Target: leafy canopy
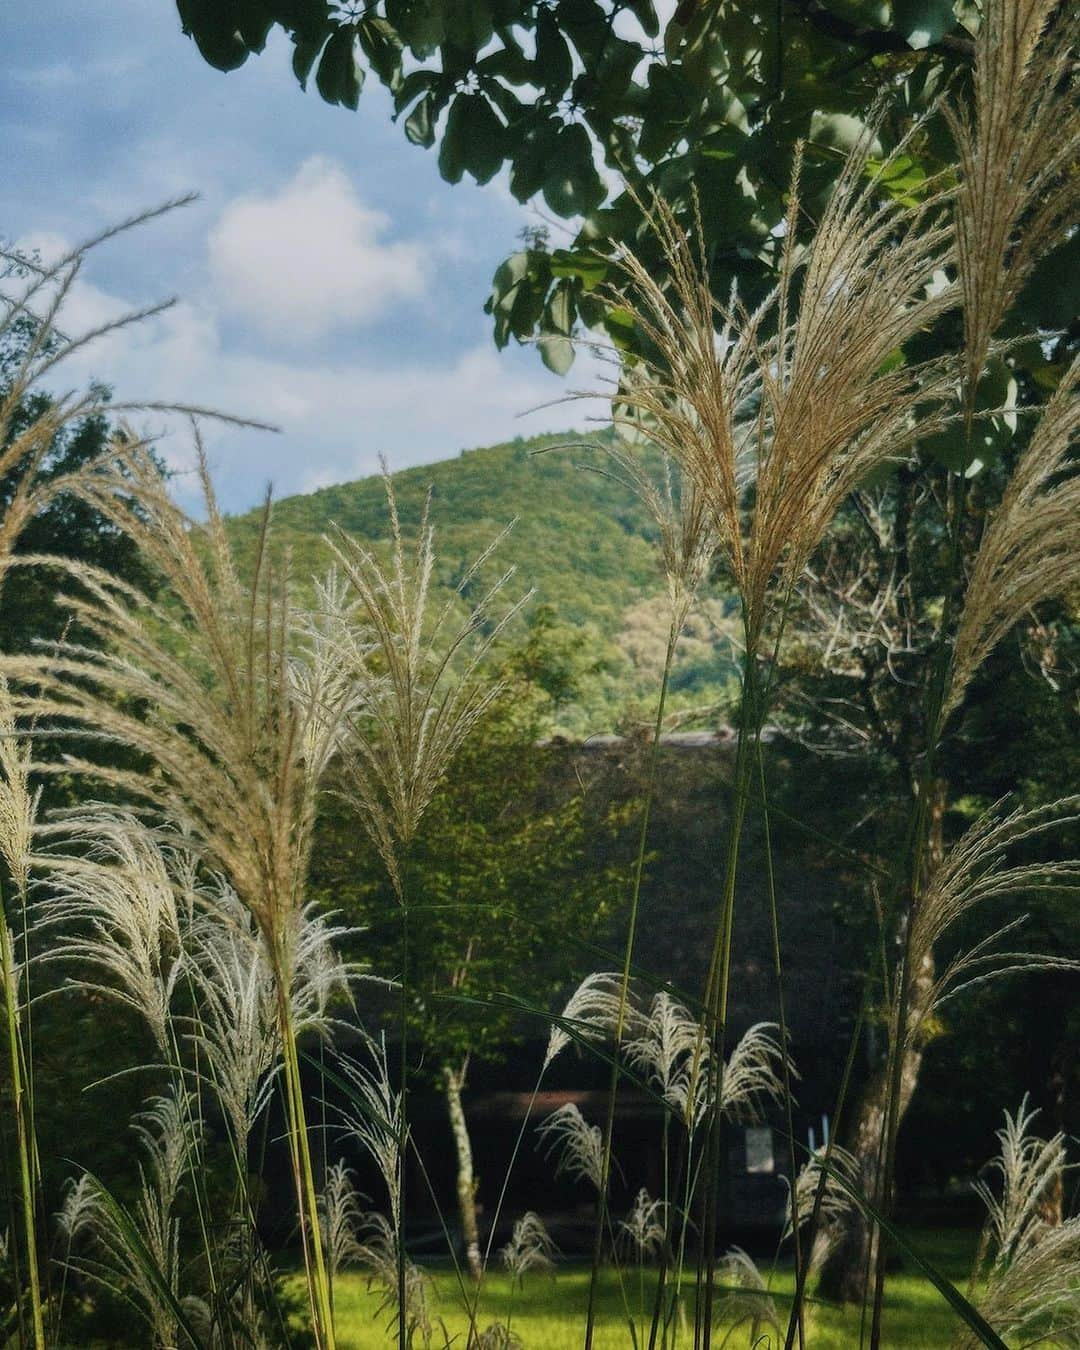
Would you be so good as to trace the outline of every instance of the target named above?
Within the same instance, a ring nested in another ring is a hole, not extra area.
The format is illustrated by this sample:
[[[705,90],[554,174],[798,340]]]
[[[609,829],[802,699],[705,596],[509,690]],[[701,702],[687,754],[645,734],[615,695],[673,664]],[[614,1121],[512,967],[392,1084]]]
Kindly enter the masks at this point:
[[[890,107],[886,136],[932,102],[948,79],[963,79],[972,57],[978,6],[969,0],[682,0],[666,24],[651,0],[296,0],[176,0],[184,28],[209,63],[229,71],[264,49],[273,28],[289,35],[295,77],[330,103],[354,109],[369,74],[388,87],[408,141],[437,149],[443,178],[486,183],[506,165],[510,190],[521,203],[538,199],[549,212],[580,226],[569,247],[550,248],[542,231],[498,267],[488,304],[498,345],[541,335],[540,352],[550,367],[564,372],[574,357],[569,337],[579,322],[624,340],[619,314],[609,314],[596,290],[606,277],[611,243],[632,243],[638,252],[654,248],[634,196],[659,191],[679,216],[689,219],[692,183],[705,204],[705,242],[716,294],[725,295],[733,279],[751,303],[771,274],[795,141],[809,140],[806,200],[823,197],[875,97],[885,91]],[[892,171],[886,190],[909,195],[954,156],[944,126],[936,126]]]

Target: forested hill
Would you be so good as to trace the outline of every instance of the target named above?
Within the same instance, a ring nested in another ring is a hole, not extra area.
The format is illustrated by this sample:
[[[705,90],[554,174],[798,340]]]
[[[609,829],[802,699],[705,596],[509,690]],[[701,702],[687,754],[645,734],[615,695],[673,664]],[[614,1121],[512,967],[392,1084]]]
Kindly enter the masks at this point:
[[[429,487],[432,491],[431,518],[436,529],[437,585],[455,588],[469,565],[512,519],[517,522],[490,566],[517,568],[509,590],[517,594],[534,587],[535,594],[517,628],[517,641],[540,615],[553,623],[552,640],[558,644],[582,638],[576,660],[585,674],[579,699],[559,711],[557,729],[577,734],[604,730],[644,714],[655,694],[663,659],[666,624],[665,585],[652,541],[656,528],[633,492],[603,470],[607,462],[601,452],[561,447],[573,437],[548,436],[466,451],[452,459],[395,473],[393,482],[404,533],[415,532]],[[380,478],[374,476],[276,502],[273,531],[278,545],[288,544],[297,580],[324,572],[329,562],[323,537],[333,524],[375,545],[388,537],[386,498]],[[723,605],[714,598],[692,619],[673,685],[673,708],[708,705],[721,697],[730,669]],[[229,522],[241,545],[254,542],[258,517],[254,512]]]

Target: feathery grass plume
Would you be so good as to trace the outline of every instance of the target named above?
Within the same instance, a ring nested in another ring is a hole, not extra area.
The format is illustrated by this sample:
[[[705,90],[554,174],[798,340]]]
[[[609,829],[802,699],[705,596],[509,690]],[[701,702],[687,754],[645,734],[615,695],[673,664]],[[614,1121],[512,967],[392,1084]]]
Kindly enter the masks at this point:
[[[603,1184],[603,1142],[600,1127],[586,1122],[576,1104],[568,1102],[550,1114],[536,1128],[547,1147],[547,1156],[557,1153],[556,1176],[565,1174],[575,1179],[587,1181],[599,1192]]]
[[[355,1185],[352,1171],[340,1160],[329,1169],[325,1186],[319,1198],[319,1217],[328,1267],[332,1280],[347,1265],[359,1262],[363,1257],[363,1250],[357,1234],[364,1217],[360,1205],[361,1196]]]
[[[67,979],[68,987],[100,993],[134,1010],[146,1023],[160,1052],[168,1060],[172,1055],[169,1022],[173,996],[182,971],[183,920],[167,857],[153,830],[133,814],[109,805],[92,804],[63,814],[40,831],[49,846],[34,857],[45,898],[36,906],[35,927],[50,932],[50,941],[37,960],[75,963],[80,973]]]
[[[435,791],[461,744],[502,690],[502,682],[485,678],[482,667],[494,644],[529,596],[509,604],[497,618],[493,612],[515,570],[507,569],[475,604],[469,600],[467,618],[459,621],[454,597],[441,606],[432,606],[430,590],[435,557],[434,530],[429,518],[430,494],[424,506],[414,546],[405,545],[391,479],[384,465],[384,480],[391,533],[389,565],[384,565],[372,550],[340,529],[328,541],[347,586],[343,598],[362,627],[359,640],[344,624],[344,642],[330,643],[337,664],[364,694],[363,714],[348,718],[353,734],[345,739],[344,758],[357,808],[399,895],[403,894],[399,852],[408,846]],[[467,570],[456,588],[463,597],[508,531],[508,526]]]
[[[760,1118],[763,1098],[776,1102],[782,1099],[784,1087],[780,1072],[786,1055],[783,1047],[769,1032],[776,1029],[776,1023],[761,1022],[751,1026],[736,1045],[727,1060],[722,1077],[719,1108],[729,1119],[754,1120]],[[793,1066],[789,1065],[789,1071],[795,1077]]]
[[[847,1150],[834,1143],[814,1150],[799,1171],[796,1179],[794,1208],[801,1228],[809,1222],[817,1205],[817,1220],[813,1246],[808,1258],[808,1269],[811,1273],[819,1270],[840,1236],[837,1226],[855,1204],[851,1191],[843,1182],[854,1188],[859,1182],[859,1161]],[[781,1240],[792,1236],[792,1198],[789,1191],[785,1212],[785,1222]],[[820,1187],[822,1192],[820,1202],[816,1199]]]
[[[907,139],[871,174],[867,166],[879,120],[874,116],[845,164],[810,242],[799,249],[799,162],[795,164],[777,286],[760,308],[749,314],[737,301],[721,306],[711,292],[701,238],[691,239],[658,197],[647,214],[663,251],[671,293],[630,250],[618,258],[626,281],[610,297],[627,310],[655,357],[625,363],[613,412],[617,424],[645,419],[651,439],[681,466],[713,511],[720,550],[742,599],[749,650],[756,651],[775,583],[783,592],[799,575],[845,497],[869,471],[945,425],[954,393],[955,361],[950,357],[907,365],[890,360],[899,348],[957,302],[957,289],[929,284],[952,259],[952,226],[944,216],[944,193],[912,206],[881,197],[877,183]],[[754,497],[748,512],[743,484],[747,467]]]
[[[89,255],[100,245],[194,200],[190,195],[135,215],[78,244],[46,267],[8,249],[0,248],[0,260],[11,265],[13,279],[21,283],[0,294],[0,347],[19,351],[10,376],[0,392],[0,475],[11,487],[0,522],[0,585],[8,568],[15,545],[31,519],[126,454],[130,438],[122,433],[112,438],[100,456],[70,472],[54,472],[49,460],[59,434],[74,424],[96,417],[143,411],[180,412],[250,426],[264,425],[209,410],[175,403],[110,401],[108,389],[96,384],[84,393],[66,392],[45,399],[43,408],[31,410],[32,397],[62,374],[63,362],[113,333],[157,316],[175,303],[171,300],[122,313],[114,318],[71,334],[61,330],[65,307]]]
[[[362,1215],[358,1263],[368,1267],[370,1284],[379,1287],[385,1295],[380,1311],[393,1307],[396,1318],[399,1286],[398,1271],[398,1238],[392,1222],[383,1214],[373,1211]],[[418,1341],[426,1347],[430,1346],[438,1328],[448,1343],[448,1335],[441,1319],[432,1312],[434,1289],[430,1275],[411,1261],[407,1261],[405,1269],[405,1312],[406,1346],[411,1347]]]
[[[551,1273],[558,1253],[555,1243],[538,1214],[529,1210],[515,1221],[510,1240],[498,1253],[501,1264],[510,1273],[513,1283],[522,1284],[525,1274],[532,1272]]]
[[[112,468],[81,484],[79,493],[131,537],[165,581],[170,603],[158,606],[145,593],[85,564],[52,560],[75,584],[60,602],[100,645],[93,649],[62,640],[47,655],[3,658],[0,664],[21,681],[25,708],[89,736],[126,746],[138,759],[128,768],[72,757],[67,767],[105,783],[170,820],[185,822],[205,861],[220,869],[263,933],[274,972],[283,1052],[290,1142],[317,1338],[322,1350],[334,1343],[319,1236],[290,996],[297,975],[296,916],[303,908],[320,769],[337,730],[334,709],[306,703],[290,668],[299,626],[290,600],[287,569],[276,568],[269,554],[270,514],[267,505],[247,581],[243,581],[210,484],[202,448],[196,435],[207,522],[198,526],[170,499],[161,475],[145,447],[130,450],[123,470]]]
[[[154,1346],[164,1350],[177,1345],[179,1333],[176,1308],[180,1301],[180,1236],[176,1205],[190,1149],[194,1148],[197,1128],[188,1105],[176,1091],[154,1099],[132,1122],[144,1160],[138,1164],[139,1190],[132,1216],[131,1231],[119,1218],[96,1181],[83,1177],[68,1194],[73,1197],[68,1219],[73,1237],[85,1231],[92,1235],[93,1257],[80,1257],[69,1262],[75,1268],[126,1297],[144,1317],[150,1327]]]
[[[986,1282],[976,1305],[1000,1336],[1018,1344],[1048,1343],[1064,1347],[1080,1347],[1080,1216],[1073,1216],[1058,1224],[1048,1223],[1041,1214],[1041,1203],[1059,1185],[1068,1167],[1063,1133],[1044,1141],[1030,1131],[1037,1111],[1029,1110],[1026,1096],[1014,1117],[1005,1112],[1005,1125],[998,1133],[1002,1152],[988,1167],[1000,1176],[1000,1193],[983,1179],[974,1185],[987,1210],[985,1267],[974,1272],[974,1279]],[[956,1347],[971,1350],[978,1341],[966,1330],[958,1335]]]
[[[716,1303],[716,1315],[722,1321],[730,1324],[720,1344],[722,1349],[737,1331],[748,1329],[750,1346],[758,1346],[766,1329],[778,1338],[781,1334],[776,1308],[765,1280],[753,1259],[741,1248],[736,1246],[729,1249],[717,1264],[716,1277],[722,1292]]]
[[[666,1239],[665,1204],[663,1200],[651,1197],[647,1189],[642,1186],[637,1193],[630,1211],[618,1224],[619,1233],[624,1236],[636,1258],[642,1262],[660,1252]]]
[[[963,612],[958,625],[943,715],[958,706],[972,677],[1001,639],[1037,604],[1060,595],[1080,581],[1080,463],[1073,454],[1080,432],[1080,355],[1074,359],[1042,413],[980,543],[967,588]]]
[[[654,995],[648,1017],[644,1020],[640,1033],[626,1042],[626,1055],[630,1065],[642,1072],[661,1093],[665,1101],[676,1110],[692,1132],[700,1121],[707,1100],[708,1066],[710,1051],[709,1038],[698,1021],[665,991]],[[695,1053],[698,1059],[697,1072],[694,1067]]]
[[[972,108],[946,103],[943,108],[959,155],[959,186],[956,199],[957,260],[963,297],[965,398],[969,419],[993,335],[1040,258],[1058,244],[1075,224],[1080,188],[1074,162],[1080,152],[1080,88],[1073,70],[1080,36],[1080,12],[1055,0],[985,0],[975,47]]]
[[[25,1029],[23,1001],[30,1001],[27,940],[27,912],[32,840],[41,792],[30,787],[31,756],[29,743],[18,736],[18,721],[7,683],[0,676],[0,970],[12,1104],[17,1144],[23,1245],[27,1265],[34,1343],[38,1350],[45,1350],[45,1329],[39,1269],[36,1194],[37,1149],[33,1115],[33,1065]]]
[[[591,1041],[601,1041],[614,1031],[620,1020],[620,1014],[625,1018],[626,1014],[623,1008],[621,976],[613,972],[592,972],[583,979],[566,1003],[558,1023],[552,1023],[543,1063],[544,1072],[559,1054],[569,1046],[576,1036]]]
[[[1015,897],[1036,891],[1075,893],[1080,887],[1080,860],[1009,864],[1008,853],[1015,846],[1080,819],[1080,795],[1030,809],[1017,807],[1005,815],[1000,801],[977,819],[947,852],[920,896],[911,917],[910,958],[913,969],[918,969],[949,929],[979,905],[1003,897]],[[1016,918],[952,959],[937,977],[927,997],[911,1008],[906,1035],[909,1039],[942,1002],[970,985],[1016,970],[1077,969],[1080,963],[1063,957],[1000,950],[997,944],[1023,921]]]
[[[339,1066],[349,1086],[353,1100],[340,1109],[342,1122],[375,1163],[387,1191],[391,1229],[396,1241],[401,1227],[399,1175],[403,1160],[401,1149],[403,1138],[401,1096],[392,1086],[384,1035],[377,1042],[365,1036],[368,1062],[342,1058]]]
[[[231,1124],[238,1160],[243,1164],[254,1125],[270,1098],[281,1063],[281,1045],[275,979],[263,935],[230,888],[220,881],[205,913],[199,915],[186,936],[183,966],[196,997],[198,1010],[188,1035],[205,1057],[207,1073]],[[298,931],[292,942],[296,955],[296,972],[290,992],[291,1018],[296,1034],[313,1033],[326,1036],[332,1027],[329,1009],[332,998],[349,999],[351,969],[336,952],[335,941],[350,930],[334,926],[309,905],[292,917]]]

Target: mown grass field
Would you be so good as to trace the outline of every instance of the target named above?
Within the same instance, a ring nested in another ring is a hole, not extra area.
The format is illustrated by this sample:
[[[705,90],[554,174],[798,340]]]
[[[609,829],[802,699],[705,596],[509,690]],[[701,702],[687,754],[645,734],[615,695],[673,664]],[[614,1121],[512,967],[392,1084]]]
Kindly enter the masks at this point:
[[[481,1330],[493,1321],[512,1319],[512,1327],[527,1350],[571,1350],[581,1344],[589,1279],[585,1267],[558,1269],[554,1277],[528,1276],[522,1289],[512,1290],[508,1276],[496,1272],[486,1280],[477,1321]],[[939,1293],[919,1274],[903,1267],[892,1272],[887,1287],[886,1346],[893,1350],[948,1350],[959,1324]],[[381,1294],[369,1292],[363,1273],[346,1273],[335,1284],[339,1350],[372,1350],[393,1344],[397,1334],[388,1308],[380,1312]],[[807,1329],[810,1350],[851,1350],[859,1345],[860,1310],[814,1303],[808,1308]],[[965,1230],[913,1233],[913,1244],[954,1282],[964,1289],[976,1235]],[[601,1295],[596,1350],[627,1350],[632,1344],[617,1274],[605,1271]],[[462,1293],[452,1270],[433,1271],[436,1313],[443,1321],[452,1344],[464,1346],[468,1319],[462,1307]],[[773,1283],[781,1318],[793,1286],[792,1271],[780,1268]],[[636,1270],[623,1275],[631,1312],[639,1316],[639,1285]],[[726,1346],[738,1350],[751,1345],[749,1328],[733,1330]],[[754,1350],[777,1350],[764,1328]],[[692,1344],[692,1327],[678,1342],[685,1347]],[[646,1300],[654,1284],[647,1273],[645,1284]],[[438,1334],[432,1344],[442,1347],[443,1339]]]

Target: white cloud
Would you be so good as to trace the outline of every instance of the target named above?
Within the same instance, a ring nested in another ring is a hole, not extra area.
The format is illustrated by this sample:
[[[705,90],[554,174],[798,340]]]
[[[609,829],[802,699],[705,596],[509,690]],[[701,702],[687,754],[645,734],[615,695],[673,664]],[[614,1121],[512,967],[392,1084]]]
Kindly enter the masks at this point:
[[[383,453],[394,469],[444,458],[466,448],[580,424],[591,414],[604,413],[602,404],[539,407],[565,392],[566,386],[543,370],[535,351],[497,353],[484,336],[452,358],[376,364],[357,356],[312,360],[234,347],[225,340],[211,304],[182,301],[165,312],[94,342],[57,367],[53,383],[67,390],[97,378],[113,386],[116,400],[191,404],[276,424],[281,435],[207,422],[205,429],[222,502],[228,510],[245,510],[259,498],[266,481],[273,481],[278,497],[375,473]],[[119,296],[79,279],[69,294],[60,325],[72,337],[131,310]],[[133,417],[147,435],[160,436],[159,447],[169,465],[182,474],[192,466],[190,436],[185,419],[154,412]],[[600,372],[585,354],[573,371],[574,385],[596,386]],[[197,509],[194,480],[181,475],[176,488],[186,504]],[[65,241],[39,234],[35,240],[44,256],[55,256]]]
[[[393,300],[417,296],[424,287],[423,251],[414,244],[382,241],[388,219],[362,203],[342,166],[324,156],[308,158],[290,182],[273,195],[240,197],[227,205],[209,236],[209,257],[212,276],[222,302],[240,316],[255,322],[265,334],[288,344],[312,341],[348,325],[362,323],[379,315]]]

